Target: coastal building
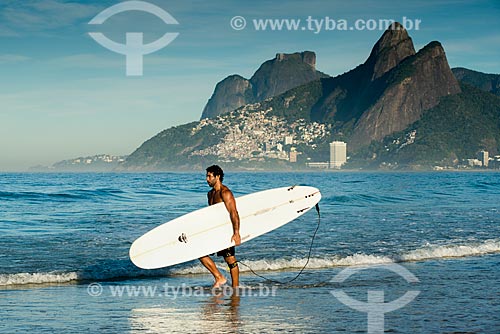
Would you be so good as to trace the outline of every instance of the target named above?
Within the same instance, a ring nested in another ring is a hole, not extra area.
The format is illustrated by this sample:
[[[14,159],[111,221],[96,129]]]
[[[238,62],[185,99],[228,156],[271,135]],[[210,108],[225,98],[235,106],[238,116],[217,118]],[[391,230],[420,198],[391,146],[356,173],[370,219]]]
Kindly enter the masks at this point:
[[[484,167],[488,167],[489,157],[489,152],[484,150],[483,150],[479,152],[478,156],[478,160],[481,161],[481,165]]]
[[[339,141],[334,141],[330,143],[330,159],[329,163],[331,169],[339,169],[343,166],[342,165],[346,163],[347,159],[347,145],[345,142]]]
[[[492,158],[490,158],[489,164],[489,168],[498,169],[500,169],[500,155],[497,155]]]
[[[477,167],[482,166],[482,162],[478,159],[467,159],[467,163],[469,167]]]
[[[329,168],[330,164],[327,162],[310,162],[306,163],[306,166],[310,168],[327,169]]]

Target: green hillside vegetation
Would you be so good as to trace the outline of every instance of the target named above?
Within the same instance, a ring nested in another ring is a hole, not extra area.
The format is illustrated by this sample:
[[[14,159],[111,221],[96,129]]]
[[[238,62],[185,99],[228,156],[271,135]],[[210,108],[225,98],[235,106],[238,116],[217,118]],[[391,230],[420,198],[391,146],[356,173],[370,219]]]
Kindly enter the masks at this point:
[[[128,157],[124,165],[125,168],[131,166],[135,168],[158,169],[167,169],[187,167],[191,164],[203,163],[204,159],[197,157],[192,157],[188,154],[194,150],[199,150],[217,144],[226,135],[223,131],[216,129],[210,125],[205,126],[199,131],[192,135],[192,129],[197,126],[199,122],[194,122],[167,129],[145,142],[133,153]],[[210,160],[210,157],[205,158]]]
[[[462,82],[469,84],[478,88],[484,91],[490,92],[500,97],[500,75],[496,74],[488,74],[471,70],[464,68],[453,68],[452,70],[456,78]]]
[[[429,168],[436,165],[455,165],[467,158],[475,158],[479,150],[486,149],[492,156],[500,153],[500,98],[469,85],[461,83],[462,93],[443,98],[437,106],[425,112],[421,119],[402,131],[386,137],[382,142],[374,142],[368,147],[354,154],[350,153],[351,158],[347,168],[378,168],[382,165],[391,168]],[[123,167],[127,168],[168,170],[184,168],[191,169],[219,160],[217,156],[190,156],[191,152],[215,145],[221,141],[226,134],[225,130],[220,130],[209,124],[203,127],[196,133],[191,132],[200,122],[193,122],[165,130],[147,141],[131,155],[127,159]],[[264,102],[261,109],[273,106],[272,115],[283,117],[291,122],[299,118],[309,119],[311,107],[320,95],[323,79],[296,88],[275,98]],[[297,151],[301,152],[298,163],[294,165],[284,161],[236,161],[232,167],[276,169],[300,168],[306,161],[327,161],[329,156],[329,143],[333,140],[343,140],[348,142],[348,134],[341,132],[352,127],[352,122],[346,123],[338,122],[337,128],[330,135],[311,145],[296,145]],[[409,134],[416,130],[415,142],[408,143]],[[227,118],[228,126],[234,126],[233,121],[234,116]],[[291,148],[286,146],[287,151]]]
[[[271,99],[266,100],[262,104],[263,109],[272,108],[272,112],[268,115],[281,117],[290,122],[292,122],[298,119],[304,119],[307,121],[311,121],[311,109],[321,96],[321,92],[323,79],[321,79],[299,86]]]
[[[461,84],[462,93],[443,98],[440,104],[424,113],[421,119],[413,124],[403,131],[387,137],[381,142],[373,142],[370,147],[355,155],[352,166],[358,166],[367,165],[371,167],[376,167],[385,162],[396,168],[414,167],[431,167],[435,165],[455,165],[464,159],[475,158],[478,152],[484,149],[495,155],[500,151],[500,98],[492,94],[484,92],[467,84]],[[407,140],[409,132],[416,131],[416,138],[414,143],[403,145]]]

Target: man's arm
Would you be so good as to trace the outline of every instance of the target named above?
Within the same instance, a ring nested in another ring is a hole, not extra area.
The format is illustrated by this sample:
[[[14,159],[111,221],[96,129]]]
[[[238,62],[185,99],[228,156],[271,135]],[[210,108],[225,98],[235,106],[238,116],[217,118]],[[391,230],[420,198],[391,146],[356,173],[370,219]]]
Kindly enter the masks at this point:
[[[227,189],[227,190],[222,191],[222,198],[227,210],[228,210],[233,227],[233,235],[230,241],[234,241],[236,246],[241,245],[241,238],[239,232],[240,224],[240,220],[238,212],[236,207],[236,203],[233,195],[231,191]]]

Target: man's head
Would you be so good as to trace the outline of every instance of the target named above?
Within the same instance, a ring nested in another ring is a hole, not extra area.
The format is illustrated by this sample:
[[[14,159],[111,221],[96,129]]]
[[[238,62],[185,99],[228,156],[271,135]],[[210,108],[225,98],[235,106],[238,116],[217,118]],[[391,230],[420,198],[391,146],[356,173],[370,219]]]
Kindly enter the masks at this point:
[[[222,182],[224,177],[224,173],[222,169],[217,165],[212,165],[206,169],[207,175],[206,173],[207,183],[212,187],[216,184],[217,180],[221,180],[219,181]]]

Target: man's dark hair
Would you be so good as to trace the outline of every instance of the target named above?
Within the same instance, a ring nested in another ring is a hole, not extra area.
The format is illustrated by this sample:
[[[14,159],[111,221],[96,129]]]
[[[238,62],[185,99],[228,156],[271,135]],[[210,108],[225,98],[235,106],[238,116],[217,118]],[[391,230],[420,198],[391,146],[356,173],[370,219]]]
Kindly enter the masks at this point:
[[[222,169],[217,165],[213,165],[209,167],[206,170],[207,173],[211,173],[215,176],[220,176],[220,181],[222,182],[224,177],[224,173]]]

